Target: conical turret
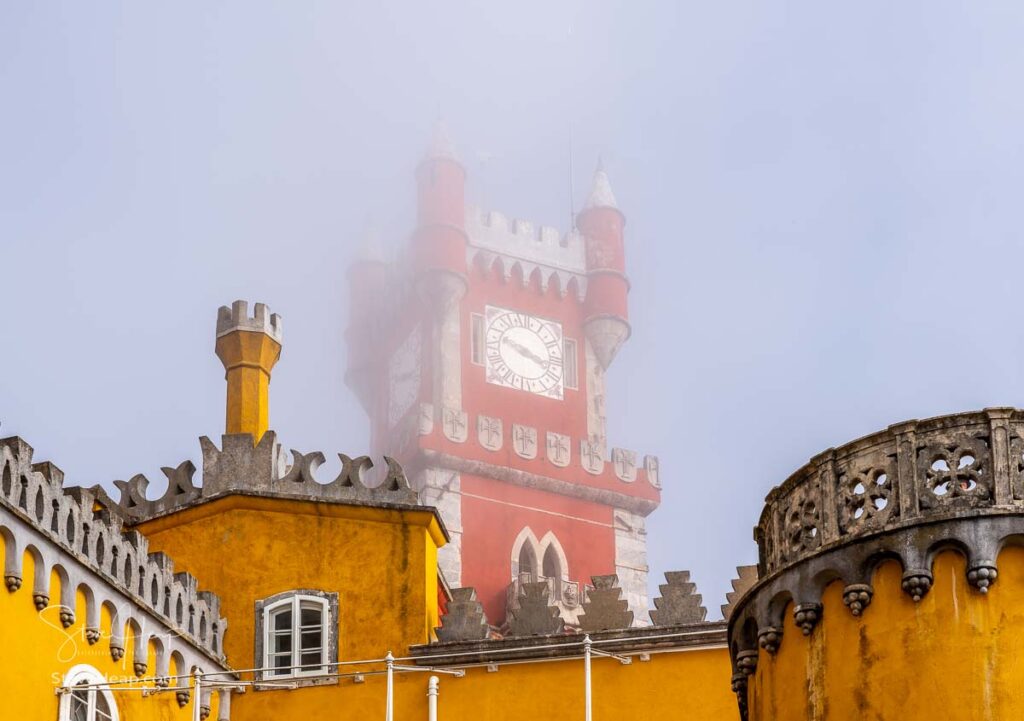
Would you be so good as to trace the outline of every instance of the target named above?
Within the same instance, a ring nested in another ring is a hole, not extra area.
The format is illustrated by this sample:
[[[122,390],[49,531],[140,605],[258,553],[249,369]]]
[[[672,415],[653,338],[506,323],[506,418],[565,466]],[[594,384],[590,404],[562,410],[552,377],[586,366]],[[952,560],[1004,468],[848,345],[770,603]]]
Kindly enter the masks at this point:
[[[624,233],[625,217],[619,209],[603,164],[599,161],[587,201],[577,220],[578,227],[585,237],[588,274],[585,326],[587,337],[602,367],[607,369],[630,334],[627,303],[629,284],[625,274],[624,251]]]

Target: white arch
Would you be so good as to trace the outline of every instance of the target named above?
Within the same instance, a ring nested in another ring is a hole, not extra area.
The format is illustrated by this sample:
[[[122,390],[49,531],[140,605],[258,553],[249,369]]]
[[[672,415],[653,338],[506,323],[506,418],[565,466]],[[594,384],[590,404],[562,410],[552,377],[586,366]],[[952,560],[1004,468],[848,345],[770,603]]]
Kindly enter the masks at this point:
[[[560,543],[554,533],[550,531],[540,540],[540,553],[538,557],[541,568],[543,571],[543,560],[548,550],[552,548],[557,556],[560,576],[560,580],[569,580],[569,567],[567,557]]]
[[[516,538],[513,544],[511,552],[511,562],[512,580],[518,580],[520,573],[531,573],[534,579],[539,579],[541,570],[540,565],[542,556],[539,553],[540,547],[540,543],[532,530],[527,526],[522,529]],[[526,569],[520,568],[520,556],[524,546],[528,544],[534,558],[534,567]]]
[[[86,693],[88,700],[89,718],[95,718],[96,697],[102,697],[108,707],[113,721],[119,721],[119,711],[109,687],[95,686],[108,681],[96,668],[86,664],[80,664],[71,668],[65,676],[62,685],[66,688],[71,688],[80,684],[88,685],[89,689]],[[72,693],[65,693],[60,696],[58,717],[60,721],[68,721],[71,717]]]

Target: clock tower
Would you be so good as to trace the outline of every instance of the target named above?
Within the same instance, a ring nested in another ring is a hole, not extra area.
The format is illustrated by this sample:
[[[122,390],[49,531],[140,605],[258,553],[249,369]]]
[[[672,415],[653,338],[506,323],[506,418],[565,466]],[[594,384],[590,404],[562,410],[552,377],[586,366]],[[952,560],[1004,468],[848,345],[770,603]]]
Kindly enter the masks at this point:
[[[468,206],[465,201],[466,174],[441,126],[417,171],[417,226],[397,259],[388,262],[375,251],[368,252],[350,268],[351,314],[347,334],[349,353],[346,379],[370,417],[373,450],[400,459],[422,502],[439,507],[453,541],[441,550],[440,566],[451,587],[474,586],[491,624],[501,625],[518,602],[521,583],[545,581],[566,623],[575,624],[591,576],[615,573],[636,619],[647,617],[646,516],[660,504],[660,478],[657,458],[608,445],[605,414],[606,372],[629,335],[624,254],[625,217],[618,207],[605,171],[599,164],[585,207],[568,233]]]

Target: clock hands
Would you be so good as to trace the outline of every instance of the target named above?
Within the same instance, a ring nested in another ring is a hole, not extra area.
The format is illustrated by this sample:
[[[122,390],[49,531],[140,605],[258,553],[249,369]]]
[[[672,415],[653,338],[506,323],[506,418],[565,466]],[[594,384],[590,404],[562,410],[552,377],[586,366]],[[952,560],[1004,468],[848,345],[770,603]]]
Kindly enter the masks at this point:
[[[505,343],[522,356],[531,360],[542,368],[546,368],[549,362],[548,359],[541,358],[530,349],[507,336],[502,336],[502,342]]]

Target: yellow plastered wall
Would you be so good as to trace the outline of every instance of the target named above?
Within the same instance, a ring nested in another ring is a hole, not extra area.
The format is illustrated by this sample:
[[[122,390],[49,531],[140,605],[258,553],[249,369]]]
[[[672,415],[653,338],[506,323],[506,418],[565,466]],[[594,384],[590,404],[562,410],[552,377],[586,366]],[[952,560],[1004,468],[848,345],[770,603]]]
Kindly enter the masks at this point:
[[[339,593],[339,655],[342,660],[381,658],[390,649],[397,657],[406,653],[409,646],[426,642],[437,624],[437,546],[443,540],[430,511],[401,511],[275,499],[232,496],[146,523],[141,529],[150,540],[150,550],[162,550],[175,558],[175,571],[188,571],[222,598],[222,613],[230,621],[224,647],[233,668],[249,668],[254,662],[255,600],[298,587]],[[638,720],[737,721],[736,702],[729,688],[730,664],[724,648],[652,655],[651,661],[624,666],[611,659],[594,660],[594,719]],[[472,668],[464,679],[441,675],[440,719],[465,719],[582,718],[584,681],[582,660],[502,666],[497,673]],[[332,685],[288,690],[251,690],[232,700],[234,721],[313,718],[354,719],[381,718],[385,710],[386,682],[383,675],[366,675],[361,684],[346,678]],[[428,672],[395,675],[395,719],[426,719]],[[359,670],[381,670],[381,664]]]
[[[55,572],[48,575],[47,592],[50,598],[50,607],[38,612],[32,599],[37,568],[32,555],[26,552],[22,562],[22,587],[13,593],[0,586],[0,676],[4,681],[5,691],[0,718],[22,721],[55,721],[58,717],[59,700],[55,692],[70,669],[81,664],[92,666],[109,681],[134,679],[133,667],[134,649],[126,628],[124,635],[127,648],[123,658],[115,663],[110,654],[111,614],[103,608],[100,614],[101,639],[92,646],[87,642],[84,631],[89,608],[86,595],[79,589],[75,594],[75,623],[65,630],[60,621],[61,578]],[[140,693],[119,690],[112,693],[122,721],[191,721],[192,707],[179,708],[173,691],[143,698]],[[150,645],[148,664],[151,671],[156,667],[155,649]],[[213,697],[211,719],[217,719],[217,700]]]
[[[381,658],[390,650],[397,656],[404,655],[409,645],[426,643],[438,623],[437,547],[445,540],[432,510],[402,510],[241,496],[231,496],[143,524],[140,530],[149,538],[151,551],[163,551],[175,559],[175,570],[193,573],[206,588],[220,596],[222,615],[229,620],[224,643],[225,652],[233,668],[252,668],[255,664],[255,601],[294,589],[312,589],[339,594],[339,659],[346,660]],[[249,694],[237,698],[231,714],[239,718],[264,718],[269,693]],[[316,689],[303,689],[304,698],[315,694]]]
[[[1024,548],[1007,548],[998,559],[999,577],[986,596],[971,588],[966,579],[964,558],[955,551],[944,551],[935,559],[933,589],[917,604],[901,588],[901,568],[895,561],[881,565],[873,578],[874,598],[860,619],[853,616],[842,603],[842,583],[833,583],[824,591],[822,621],[809,637],[803,637],[792,621],[792,607],[787,608],[782,645],[774,658],[762,649],[749,692],[750,721],[797,719],[816,721],[860,721],[869,720],[930,721],[938,718],[954,721],[1001,721],[1024,717],[1024,686],[1020,682],[1024,668]]]

